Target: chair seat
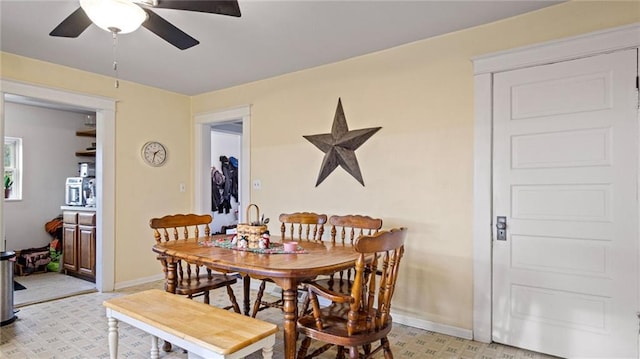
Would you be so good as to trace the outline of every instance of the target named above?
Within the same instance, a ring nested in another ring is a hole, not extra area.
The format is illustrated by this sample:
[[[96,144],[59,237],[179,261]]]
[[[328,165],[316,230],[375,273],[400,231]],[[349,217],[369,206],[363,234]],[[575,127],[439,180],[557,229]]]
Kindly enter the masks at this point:
[[[348,335],[347,326],[347,315],[349,312],[349,303],[334,303],[329,306],[321,309],[323,326],[323,330],[318,330],[316,326],[316,320],[312,314],[304,316],[298,319],[297,325],[298,331],[311,338],[323,341],[351,346],[361,346],[386,337],[392,328],[392,323],[390,319],[385,328],[376,329],[367,327],[371,325],[371,321],[366,320],[367,313],[360,313],[355,332],[357,334]]]
[[[212,274],[210,279],[205,273],[197,279],[192,277],[190,280],[178,280],[176,287],[176,294],[185,295],[190,295],[195,293],[213,290],[235,284],[237,281],[237,277],[220,274]]]

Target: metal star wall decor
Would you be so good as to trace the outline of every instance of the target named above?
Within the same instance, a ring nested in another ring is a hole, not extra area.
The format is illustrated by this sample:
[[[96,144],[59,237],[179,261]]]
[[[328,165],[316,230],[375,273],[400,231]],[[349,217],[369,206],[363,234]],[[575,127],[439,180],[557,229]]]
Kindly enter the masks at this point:
[[[325,154],[316,184],[316,188],[330,174],[336,169],[338,165],[344,169],[356,179],[360,183],[364,186],[364,182],[362,176],[355,153],[355,150],[359,147],[378,131],[382,127],[369,128],[349,131],[340,98],[339,98],[331,133],[314,135],[302,136],[318,148]]]

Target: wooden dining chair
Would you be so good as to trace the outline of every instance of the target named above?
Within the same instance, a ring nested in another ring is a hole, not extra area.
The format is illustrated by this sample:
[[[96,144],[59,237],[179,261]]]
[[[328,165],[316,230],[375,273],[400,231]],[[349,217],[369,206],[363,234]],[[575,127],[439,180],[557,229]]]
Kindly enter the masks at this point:
[[[233,308],[235,312],[240,313],[240,309],[231,286],[237,282],[237,278],[220,273],[214,273],[209,269],[180,260],[176,264],[177,278],[176,294],[184,295],[191,299],[202,295],[204,303],[209,304],[210,300],[209,291],[225,287],[231,303],[226,309]],[[190,214],[177,214],[150,219],[150,226],[154,231],[154,237],[157,243],[173,240],[186,240],[190,238],[196,238],[201,235],[210,236],[210,224],[212,220],[212,216],[208,214],[204,215]],[[167,259],[161,255],[157,258],[161,262],[166,280],[167,274]]]
[[[297,322],[297,331],[304,336],[297,355],[298,359],[312,358],[326,351],[332,346],[337,346],[338,350],[337,358],[343,358],[347,348],[351,359],[371,357],[382,350],[385,358],[393,358],[391,348],[387,337],[393,327],[390,313],[392,301],[407,233],[407,228],[399,228],[368,235],[361,235],[356,240],[354,246],[359,255],[355,263],[355,272],[353,285],[349,294],[338,294],[314,282],[306,283],[312,307],[312,313],[300,316]],[[307,354],[313,339],[325,343],[311,353]],[[322,297],[332,302],[327,307],[320,307],[318,297]],[[378,340],[380,344],[371,350]],[[371,275],[379,271],[380,275]]]
[[[282,241],[321,241],[324,233],[324,226],[327,221],[327,215],[308,212],[296,212],[294,213],[286,213],[280,214],[279,219],[281,223],[280,229]],[[282,297],[275,301],[271,301],[263,300],[264,291],[268,280],[263,279],[258,290],[257,296],[253,306],[252,317],[256,316],[258,312],[268,308],[276,308],[283,309],[283,301]]]
[[[330,232],[330,237],[332,244],[337,245],[353,244],[355,240],[362,235],[371,235],[377,233],[382,227],[384,221],[380,218],[373,218],[369,216],[359,215],[333,215],[329,218],[328,222],[331,227]],[[315,282],[331,290],[344,294],[348,294],[351,289],[353,268],[331,274],[323,279],[317,279]],[[301,307],[301,315],[309,311],[309,297],[306,296]]]

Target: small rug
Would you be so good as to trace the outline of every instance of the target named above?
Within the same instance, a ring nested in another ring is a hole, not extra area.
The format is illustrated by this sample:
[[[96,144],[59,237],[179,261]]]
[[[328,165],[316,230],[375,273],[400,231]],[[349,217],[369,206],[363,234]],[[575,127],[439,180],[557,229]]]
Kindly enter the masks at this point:
[[[14,291],[22,290],[26,289],[26,287],[19,283],[14,280],[13,285],[14,283]]]

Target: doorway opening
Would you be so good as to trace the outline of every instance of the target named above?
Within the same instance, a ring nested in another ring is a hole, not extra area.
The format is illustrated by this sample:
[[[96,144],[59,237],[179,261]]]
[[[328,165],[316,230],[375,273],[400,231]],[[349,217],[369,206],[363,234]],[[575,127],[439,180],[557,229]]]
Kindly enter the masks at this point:
[[[95,290],[94,278],[70,276],[78,271],[74,266],[77,262],[71,259],[80,252],[74,249],[76,241],[64,236],[63,214],[70,199],[66,197],[65,184],[71,179],[82,179],[84,183],[95,182],[95,171],[80,178],[80,163],[95,165],[95,111],[69,106],[62,106],[6,93],[4,107],[4,128],[5,138],[20,138],[22,144],[16,166],[11,173],[15,178],[14,185],[19,184],[20,195],[12,196],[4,200],[4,247],[17,253],[14,275],[16,291],[14,297],[14,303],[16,307],[50,300],[75,294]],[[95,207],[85,206],[87,196],[77,196],[75,206],[68,208],[95,215]],[[95,276],[95,265],[85,269]],[[88,131],[92,133],[92,137],[76,135]],[[95,242],[90,247],[95,248]]]
[[[5,104],[8,96],[21,96],[40,103],[61,108],[74,108],[95,113],[96,137],[96,162],[95,169],[98,180],[96,187],[96,196],[102,199],[96,203],[96,238],[95,251],[96,255],[95,272],[95,287],[99,292],[112,291],[115,286],[115,271],[114,267],[115,245],[114,233],[115,211],[114,207],[115,201],[115,100],[102,98],[5,80],[0,80],[0,110],[0,135],[5,136]],[[1,221],[0,238],[5,238],[5,225],[4,221],[5,205],[4,201],[0,201],[0,215]],[[5,249],[4,239],[0,244],[0,248]]]
[[[244,210],[250,202],[250,106],[243,106],[237,108],[196,115],[194,119],[195,124],[194,155],[195,172],[194,177],[194,211],[201,213],[211,213],[214,219],[212,233],[219,232],[228,221],[235,223],[242,222],[244,218]],[[228,159],[234,156],[237,160],[237,190],[238,196],[237,206],[233,205],[228,214],[223,206],[223,214],[219,214],[219,209],[212,213],[212,199],[211,168],[221,166],[220,156],[224,156]],[[212,138],[217,141],[214,145]]]
[[[211,155],[211,213],[213,220],[211,227],[212,233],[232,233],[238,224],[239,204],[239,160],[242,149],[242,121],[231,121],[211,125],[211,141],[210,145]]]

